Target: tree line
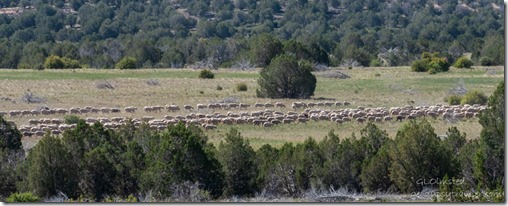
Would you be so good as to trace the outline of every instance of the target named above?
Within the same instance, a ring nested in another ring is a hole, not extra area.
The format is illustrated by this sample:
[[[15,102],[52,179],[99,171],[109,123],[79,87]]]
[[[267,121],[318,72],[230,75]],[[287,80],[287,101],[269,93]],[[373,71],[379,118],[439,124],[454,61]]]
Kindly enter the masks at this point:
[[[181,0],[173,1],[161,0],[145,1],[77,0],[66,1],[58,0],[51,1],[1,0],[0,8],[17,7],[26,8],[20,15],[0,14],[0,55],[4,57],[0,61],[0,68],[23,68],[42,69],[46,59],[52,55],[78,61],[82,68],[112,68],[124,58],[135,58],[136,68],[181,68],[208,63],[215,67],[232,67],[248,59],[254,67],[267,65],[265,56],[277,51],[277,45],[268,53],[259,53],[260,47],[266,46],[260,36],[268,35],[280,42],[292,41],[289,46],[297,55],[313,58],[315,63],[331,66],[390,66],[409,65],[424,52],[439,52],[447,55],[450,62],[468,52],[476,65],[504,65],[504,27],[504,9],[502,1],[451,1],[411,0],[407,1],[343,0],[292,1],[268,0],[257,1],[251,0],[228,1],[224,0]],[[300,44],[306,47],[303,51]]]
[[[135,200],[146,194],[151,194],[155,201],[178,201],[182,196],[196,198],[192,201],[209,201],[235,197],[251,197],[261,193],[270,194],[276,197],[300,197],[310,189],[346,188],[350,191],[370,193],[387,192],[408,194],[421,191],[425,188],[433,188],[442,191],[467,191],[482,192],[475,196],[455,195],[441,195],[435,200],[444,201],[504,201],[504,81],[489,99],[489,109],[481,113],[479,122],[483,126],[480,138],[468,140],[455,126],[448,129],[446,138],[439,138],[428,120],[411,120],[402,125],[394,138],[390,138],[386,132],[379,129],[375,124],[369,123],[356,135],[342,139],[332,131],[319,142],[310,137],[302,143],[285,143],[280,149],[266,144],[255,151],[237,129],[231,128],[217,147],[212,145],[200,128],[179,123],[161,132],[155,131],[145,124],[137,128],[129,122],[117,130],[107,130],[99,123],[88,125],[81,119],[75,129],[64,132],[61,138],[47,133],[25,156],[21,141],[21,135],[15,127],[0,117],[0,193],[0,200],[25,191],[41,198],[47,198],[63,194],[74,201],[105,201],[113,196]],[[496,192],[503,195],[489,195],[489,192]]]

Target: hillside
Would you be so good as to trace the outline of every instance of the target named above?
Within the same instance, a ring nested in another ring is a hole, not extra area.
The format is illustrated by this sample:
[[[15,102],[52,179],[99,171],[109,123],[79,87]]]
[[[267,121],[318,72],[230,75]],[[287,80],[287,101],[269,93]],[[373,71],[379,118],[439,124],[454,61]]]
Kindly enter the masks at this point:
[[[253,43],[259,34],[267,33],[286,45],[289,39],[302,43],[314,63],[332,66],[369,66],[383,65],[388,66],[407,65],[425,51],[446,53],[450,61],[466,53],[470,53],[475,63],[479,64],[480,57],[489,57],[496,66],[504,64],[503,26],[504,22],[504,6],[502,1],[471,1],[411,0],[407,1],[393,0],[304,0],[292,1],[270,0],[150,0],[146,1],[86,0],[60,0],[48,1],[4,0],[0,2],[0,56],[0,68],[41,68],[46,58],[52,54],[77,60],[85,67],[98,68],[111,68],[125,56],[135,57],[138,68],[161,68],[202,67],[211,65],[215,67],[229,67],[262,66],[252,58]]]

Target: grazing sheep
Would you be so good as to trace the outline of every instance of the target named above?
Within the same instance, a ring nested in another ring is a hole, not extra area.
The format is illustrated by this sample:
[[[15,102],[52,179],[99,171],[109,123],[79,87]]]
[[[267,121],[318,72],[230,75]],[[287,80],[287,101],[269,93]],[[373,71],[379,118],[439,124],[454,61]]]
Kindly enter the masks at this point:
[[[126,107],[124,108],[125,112],[129,113],[133,113],[138,109],[136,107],[130,106],[128,107]]]
[[[167,110],[171,112],[179,111],[180,109],[178,105],[167,105],[165,106],[166,110]]]
[[[228,106],[230,108],[238,108],[239,106],[239,104],[235,103],[229,103]]]
[[[51,130],[51,134],[56,135],[62,134],[61,133],[61,131],[57,130]]]
[[[205,130],[210,130],[215,129],[218,127],[216,125],[210,124],[205,124],[204,126]]]
[[[274,125],[272,123],[268,122],[264,122],[263,125],[263,127],[271,127]]]
[[[314,107],[317,105],[315,103],[311,102],[307,103],[307,106],[310,107]]]
[[[246,109],[244,108],[247,108],[251,106],[249,104],[241,103],[239,104],[240,108]]]
[[[45,133],[42,131],[38,131],[34,133],[36,137],[37,136],[40,137],[44,136]]]
[[[201,104],[197,104],[196,106],[198,110],[205,109],[207,108],[207,105]]]
[[[30,125],[35,125],[40,124],[40,121],[36,119],[30,119],[29,122]]]
[[[110,112],[111,111],[113,113],[120,113],[121,111],[121,109],[117,108],[111,108]]]
[[[285,108],[286,106],[281,102],[276,102],[275,105],[276,108]]]
[[[81,113],[80,108],[73,108],[75,107],[71,108],[70,107],[69,112],[71,114],[80,114]]]
[[[142,109],[146,112],[152,112],[153,110],[154,109],[150,106],[146,106]]]
[[[52,125],[53,124],[57,124],[56,125],[62,124],[63,121],[61,119],[57,119],[55,118],[51,120]]]
[[[90,111],[92,113],[99,113],[100,111],[100,109],[96,108],[91,108]]]
[[[101,107],[100,110],[102,113],[109,113],[110,111],[110,109],[106,107]]]
[[[34,134],[33,133],[28,131],[24,131],[23,133],[22,131],[22,136],[26,137],[30,137]]]
[[[9,110],[9,115],[12,117],[19,116],[21,113],[21,111],[15,110],[11,110],[10,112]]]
[[[350,104],[350,102],[346,101],[344,101],[343,104],[345,106],[349,106]]]
[[[21,113],[21,115],[26,116],[27,116],[31,115],[31,111],[29,110],[22,110]]]
[[[188,111],[195,109],[190,105],[184,105],[184,109],[186,110],[190,110]]]
[[[261,108],[265,106],[265,104],[261,103],[255,103],[254,106],[256,108]]]
[[[325,104],[322,102],[318,102],[317,101],[316,106],[321,107],[323,107]]]

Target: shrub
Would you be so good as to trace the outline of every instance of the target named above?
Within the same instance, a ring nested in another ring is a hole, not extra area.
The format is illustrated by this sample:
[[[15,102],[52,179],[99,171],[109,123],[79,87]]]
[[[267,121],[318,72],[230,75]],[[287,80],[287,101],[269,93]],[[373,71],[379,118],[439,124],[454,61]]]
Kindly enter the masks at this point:
[[[462,96],[458,95],[452,95],[444,98],[445,102],[446,102],[450,105],[457,105],[461,104]]]
[[[61,69],[65,68],[65,64],[64,63],[60,57],[55,55],[50,55],[52,56],[47,57],[44,63],[44,68],[49,69]]]
[[[260,71],[260,78],[258,82],[260,89],[256,91],[258,97],[277,98],[308,98],[313,95],[316,87],[317,78],[311,73],[311,66],[303,62],[298,62],[295,56],[287,55],[280,55],[273,59],[268,67],[264,68]]]
[[[473,62],[466,57],[459,57],[461,58],[457,59],[454,65],[455,68],[471,68],[472,65],[473,67]]]
[[[223,90],[223,89],[224,88],[219,85],[217,85],[216,90],[220,91]]]
[[[480,65],[483,66],[490,66],[494,65],[494,63],[492,59],[488,57],[482,57],[480,60]]]
[[[79,116],[75,115],[66,115],[64,118],[65,125],[66,124],[77,124],[79,122],[80,118]]]
[[[62,60],[64,64],[64,68],[69,69],[81,68],[81,66],[78,60],[71,59],[69,58],[64,57],[60,59]]]
[[[10,203],[21,202],[37,202],[41,201],[41,198],[36,196],[29,192],[24,192],[26,193],[14,193],[9,196],[6,200],[6,202]]]
[[[471,104],[469,105],[478,104],[484,105],[487,103],[488,99],[488,97],[483,93],[479,91],[475,90],[471,91],[470,91],[465,94],[460,103],[463,105],[466,104]]]
[[[240,83],[236,84],[236,90],[239,91],[247,91],[248,89],[247,85],[244,83]]]
[[[440,57],[438,53],[432,53],[424,52],[422,55],[421,60],[416,60],[412,63],[411,68],[412,71],[419,72],[429,72],[430,74],[434,74],[440,72],[445,72],[449,70],[450,64],[445,57]]]
[[[213,79],[214,77],[214,76],[213,72],[207,69],[203,69],[205,70],[201,70],[199,76],[199,78],[204,79]]]
[[[370,67],[378,67],[382,66],[382,63],[378,60],[380,59],[372,59],[369,64]]]
[[[116,69],[135,69],[137,68],[136,63],[136,58],[130,57],[125,57],[119,61],[115,66]]]

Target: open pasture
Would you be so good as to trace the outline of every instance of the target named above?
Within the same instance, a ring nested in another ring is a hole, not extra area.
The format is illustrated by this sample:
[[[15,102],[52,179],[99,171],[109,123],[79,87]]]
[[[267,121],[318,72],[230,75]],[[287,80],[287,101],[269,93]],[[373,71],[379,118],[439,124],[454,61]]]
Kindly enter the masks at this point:
[[[178,105],[183,109],[170,114],[174,115],[190,113],[182,108],[184,104],[193,105],[229,101],[252,105],[242,111],[251,111],[258,110],[252,106],[257,102],[264,103],[282,102],[288,107],[276,110],[284,112],[291,111],[290,104],[295,101],[311,102],[326,101],[349,101],[351,105],[336,108],[377,107],[391,107],[408,105],[419,106],[443,104],[443,98],[454,88],[461,85],[468,90],[479,90],[490,96],[504,76],[504,67],[490,67],[488,72],[485,67],[466,70],[451,69],[448,73],[432,74],[410,72],[408,67],[397,67],[395,68],[356,68],[352,69],[334,68],[350,76],[350,79],[341,79],[327,78],[327,72],[315,72],[318,82],[314,97],[310,100],[270,99],[261,99],[256,97],[255,92],[257,85],[258,71],[233,71],[222,69],[215,71],[215,79],[199,79],[197,70],[144,69],[140,70],[94,70],[90,69],[72,70],[49,70],[43,71],[21,70],[0,70],[0,111],[21,110],[30,110],[45,106],[50,108],[93,107],[117,107],[122,109],[128,106],[139,107],[135,113],[108,114],[81,114],[82,117],[140,117],[148,115],[161,118],[169,112],[149,113],[143,111],[143,106],[174,104]],[[339,125],[329,122],[319,122],[303,124],[285,124],[263,129],[252,125],[238,125],[239,129],[244,137],[248,137],[256,148],[267,142],[278,147],[285,142],[301,142],[310,136],[321,140],[332,128],[341,138],[350,137],[353,132],[358,136],[363,124],[350,122]],[[476,118],[452,124],[439,119],[431,121],[438,134],[445,134],[448,127],[455,125],[470,138],[478,138],[481,127]],[[217,143],[231,126],[219,125],[217,129],[206,131],[212,142]],[[45,103],[31,104],[23,103],[20,98],[28,91],[44,99]],[[399,128],[400,123],[391,122],[378,124],[393,137]],[[31,117],[6,117],[18,125],[26,124]],[[237,83],[246,83],[249,89],[244,92],[234,91]],[[109,82],[115,89],[97,89],[97,83]],[[159,84],[154,86],[146,84],[149,79],[157,80]],[[53,115],[48,118],[63,118],[63,116]],[[205,110],[199,112],[208,113],[214,112]],[[218,90],[218,85],[224,89]]]

